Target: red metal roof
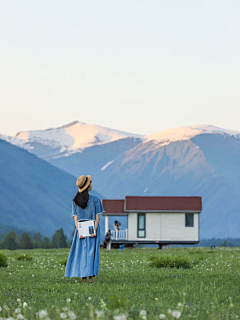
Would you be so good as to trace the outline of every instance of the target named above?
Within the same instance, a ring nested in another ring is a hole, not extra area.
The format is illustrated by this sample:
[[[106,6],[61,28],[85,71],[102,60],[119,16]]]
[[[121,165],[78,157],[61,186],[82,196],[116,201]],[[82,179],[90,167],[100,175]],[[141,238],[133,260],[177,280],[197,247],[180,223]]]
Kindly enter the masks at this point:
[[[128,212],[146,212],[150,211],[155,212],[202,212],[202,201],[201,197],[157,197],[135,196],[126,196],[125,200],[102,200],[103,207],[106,212],[101,215],[117,215],[119,216],[128,214]]]
[[[102,200],[102,204],[105,212],[101,214],[104,216],[105,215],[127,215],[127,214],[124,210],[124,204],[125,200]]]
[[[129,212],[130,211],[134,211],[138,212],[139,211],[183,211],[202,212],[202,204],[201,197],[152,197],[130,196],[126,196],[125,205],[125,211]]]

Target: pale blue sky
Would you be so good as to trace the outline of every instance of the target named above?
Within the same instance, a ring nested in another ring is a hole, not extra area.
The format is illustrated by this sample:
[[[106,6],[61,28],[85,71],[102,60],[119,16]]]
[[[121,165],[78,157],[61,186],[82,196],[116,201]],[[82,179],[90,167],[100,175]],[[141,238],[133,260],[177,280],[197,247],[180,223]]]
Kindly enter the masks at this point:
[[[12,134],[24,130],[43,129],[62,125],[75,120],[141,134],[148,134],[171,128],[189,125],[208,124],[240,131],[240,0],[218,0],[90,0],[80,1],[44,0],[0,0],[0,134]]]

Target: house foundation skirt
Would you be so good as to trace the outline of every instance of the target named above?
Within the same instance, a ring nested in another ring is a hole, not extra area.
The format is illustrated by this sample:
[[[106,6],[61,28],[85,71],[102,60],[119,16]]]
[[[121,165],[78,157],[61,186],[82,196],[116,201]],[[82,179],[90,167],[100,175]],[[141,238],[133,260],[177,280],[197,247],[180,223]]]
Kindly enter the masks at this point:
[[[100,250],[100,227],[99,224],[96,233],[96,237],[86,237],[83,239],[79,239],[78,230],[76,229],[74,234],[72,243],[65,270],[65,277],[78,277],[80,278],[92,276],[97,276],[99,272]]]

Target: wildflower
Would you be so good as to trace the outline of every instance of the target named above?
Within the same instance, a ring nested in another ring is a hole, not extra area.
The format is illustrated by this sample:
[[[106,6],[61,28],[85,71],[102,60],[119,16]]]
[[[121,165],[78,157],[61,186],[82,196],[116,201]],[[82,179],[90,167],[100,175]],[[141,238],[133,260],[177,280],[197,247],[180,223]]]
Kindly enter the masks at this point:
[[[17,317],[17,319],[24,319],[24,316],[22,314],[18,314]]]
[[[113,316],[113,319],[116,320],[127,320],[127,316],[124,314],[121,314]]]
[[[158,298],[155,298],[156,301],[158,301]]]
[[[96,310],[95,313],[97,317],[102,317],[104,315],[104,311],[102,310]]]
[[[61,319],[66,319],[67,318],[67,314],[65,313],[61,313],[60,316]]]
[[[165,319],[166,318],[165,314],[159,314],[159,319]]]
[[[8,274],[11,275],[11,273]]]
[[[20,313],[20,309],[18,308],[16,308],[15,311],[16,313]]]
[[[76,318],[76,316],[74,312],[73,311],[69,311],[68,314],[68,315],[71,320],[75,320]]]
[[[31,276],[34,277],[34,274]]]
[[[172,310],[170,309],[168,309],[167,312],[168,315],[172,315]]]
[[[69,298],[66,300],[69,304],[71,301],[71,299]]]
[[[77,291],[76,293],[75,291],[74,295],[78,295]]]
[[[24,308],[28,306],[27,302],[23,302],[23,306]]]
[[[38,314],[39,316],[39,318],[44,318],[48,316],[48,314],[46,310],[40,310]]]
[[[93,299],[90,297],[88,297],[89,302],[91,300]]]
[[[19,298],[17,298],[17,302],[21,302],[21,299]]]
[[[147,315],[147,311],[145,310],[141,310],[140,312],[140,316],[146,316]]]
[[[68,309],[68,307],[62,307],[62,310],[66,312]]]
[[[105,301],[104,303],[103,299],[101,299],[100,306],[101,308],[105,308],[106,306]]]
[[[182,313],[176,310],[175,309],[172,313],[172,317],[175,318],[180,318],[181,314]]]
[[[183,307],[183,304],[179,302],[178,305],[178,307]]]

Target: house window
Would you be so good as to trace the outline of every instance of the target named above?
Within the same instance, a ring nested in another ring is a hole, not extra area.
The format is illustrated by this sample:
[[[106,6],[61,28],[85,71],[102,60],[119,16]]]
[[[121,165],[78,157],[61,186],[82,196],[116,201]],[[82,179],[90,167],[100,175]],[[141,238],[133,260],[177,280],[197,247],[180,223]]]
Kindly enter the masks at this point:
[[[194,225],[194,215],[192,214],[185,214],[185,227],[193,227]]]
[[[146,234],[145,225],[146,225],[145,220],[145,213],[142,214],[138,213],[138,226],[137,237],[140,238],[145,238]]]

